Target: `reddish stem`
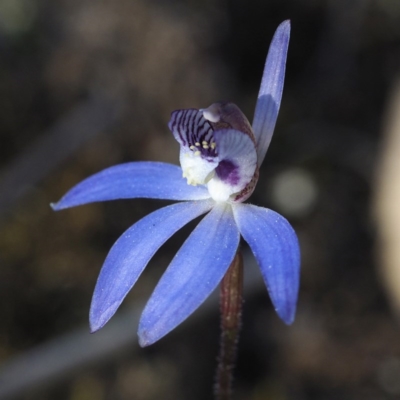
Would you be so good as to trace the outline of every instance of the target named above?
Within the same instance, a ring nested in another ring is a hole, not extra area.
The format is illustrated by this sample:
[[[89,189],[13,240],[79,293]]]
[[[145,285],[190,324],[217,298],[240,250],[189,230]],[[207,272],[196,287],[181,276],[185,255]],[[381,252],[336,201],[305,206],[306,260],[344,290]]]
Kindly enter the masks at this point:
[[[215,398],[218,400],[230,400],[232,395],[233,370],[235,365],[239,332],[241,327],[243,280],[243,259],[241,253],[238,252],[223,279],[221,283],[220,294],[221,330],[220,350],[218,358],[218,363],[215,390]]]

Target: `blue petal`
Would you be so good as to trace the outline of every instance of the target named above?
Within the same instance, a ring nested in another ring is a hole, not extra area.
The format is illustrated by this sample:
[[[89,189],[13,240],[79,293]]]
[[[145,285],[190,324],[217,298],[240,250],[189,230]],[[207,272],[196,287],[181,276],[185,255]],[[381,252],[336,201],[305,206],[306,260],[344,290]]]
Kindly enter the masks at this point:
[[[272,301],[276,311],[282,320],[287,324],[291,324],[294,320],[298,295],[299,286],[300,264],[300,251],[297,236],[287,220],[274,211],[267,209],[246,204],[235,204],[233,207],[235,219],[242,235],[249,245],[254,254],[259,265]]]
[[[222,279],[233,259],[237,250],[240,236],[231,211],[231,206],[220,202],[199,224],[183,245],[160,280],[144,310],[139,325],[139,342],[141,346],[150,345],[168,333],[183,321],[202,304]]]
[[[206,199],[210,197],[206,188],[201,186],[196,187],[188,185],[186,181],[182,176],[182,171],[180,167],[170,164],[158,162],[132,162],[111,167],[91,176],[75,186],[57,203],[52,205],[53,209],[57,210],[99,201],[134,198],[147,198],[173,200],[197,200]]]
[[[90,310],[90,322],[92,333],[104,326],[113,315],[146,266],[149,261],[162,244],[178,230],[192,220],[210,210],[214,203],[212,200],[178,203],[158,210],[142,219],[130,228],[119,238],[110,251],[101,270],[95,289]]]
[[[280,24],[276,31],[270,46],[264,70],[260,89],[253,122],[253,129],[256,139],[258,161],[258,165],[261,165],[266,153],[272,137],[280,106],[284,82],[287,55],[290,33],[290,21],[288,20]]]

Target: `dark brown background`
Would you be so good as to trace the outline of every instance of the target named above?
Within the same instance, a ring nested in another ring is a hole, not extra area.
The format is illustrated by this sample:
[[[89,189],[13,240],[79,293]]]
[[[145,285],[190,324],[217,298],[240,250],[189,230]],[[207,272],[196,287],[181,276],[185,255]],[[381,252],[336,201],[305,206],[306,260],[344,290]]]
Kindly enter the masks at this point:
[[[235,399],[267,400],[386,400],[400,397],[400,336],[395,310],[389,306],[390,295],[381,281],[373,203],[376,187],[377,162],[384,134],[386,110],[400,71],[400,3],[396,0],[256,0],[252,1],[40,0],[2,0],[0,8],[0,399],[53,400],[152,400],[211,399],[218,340],[218,307],[211,302],[157,344],[143,350],[137,347],[135,316],[192,226],[177,234],[158,252],[112,322],[112,332],[87,356],[85,352],[101,333],[90,337],[86,318],[95,281],[108,249],[121,233],[135,221],[166,202],[134,200],[90,205],[54,214],[48,206],[74,184],[90,174],[117,163],[144,159],[178,163],[178,147],[167,127],[170,112],[176,108],[205,107],[220,99],[237,103],[251,120],[266,53],[275,28],[285,19],[292,19],[292,32],[283,102],[273,141],[262,168],[260,181],[251,202],[284,213],[298,232],[302,249],[302,281],[296,322],[289,329],[276,317],[263,284],[250,284],[246,294],[235,386]],[[40,367],[47,371],[40,377],[28,377]]]

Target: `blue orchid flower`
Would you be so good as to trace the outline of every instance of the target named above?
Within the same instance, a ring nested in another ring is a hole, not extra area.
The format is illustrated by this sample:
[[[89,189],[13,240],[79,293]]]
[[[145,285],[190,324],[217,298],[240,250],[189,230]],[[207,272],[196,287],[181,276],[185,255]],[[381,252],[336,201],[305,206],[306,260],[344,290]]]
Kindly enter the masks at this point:
[[[294,321],[299,286],[300,254],[296,233],[285,219],[273,210],[242,203],[251,195],[258,180],[259,170],[272,137],[281,101],[290,31],[290,21],[285,21],[278,28],[271,43],[264,71],[252,126],[236,105],[229,103],[216,103],[205,109],[178,110],[172,113],[169,127],[180,146],[180,167],[162,162],[132,162],[111,167],[86,179],[74,187],[57,203],[52,205],[54,211],[99,201],[133,198],[149,198],[181,201],[151,213],[129,228],[112,247],[101,270],[95,289],[90,310],[90,324],[92,333],[103,327],[114,314],[156,251],[177,231],[195,218],[207,213],[178,251],[153,292],[141,316],[138,333],[141,346],[150,345],[171,331],[199,307],[221,281],[236,254],[241,235],[249,245],[259,265],[276,312],[285,323],[290,324]]]

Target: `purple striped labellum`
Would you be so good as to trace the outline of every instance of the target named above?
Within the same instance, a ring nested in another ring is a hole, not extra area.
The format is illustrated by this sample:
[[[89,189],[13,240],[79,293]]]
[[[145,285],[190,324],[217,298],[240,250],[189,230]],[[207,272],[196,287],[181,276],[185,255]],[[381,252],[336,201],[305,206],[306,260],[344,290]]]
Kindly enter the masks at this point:
[[[248,120],[237,106],[232,103],[216,103],[205,109],[190,109],[174,111],[171,116],[169,127],[181,147],[180,152],[180,161],[184,177],[189,185],[206,185],[211,197],[218,202],[224,201],[241,202],[247,199],[253,191],[258,178],[257,156],[254,133]]]

